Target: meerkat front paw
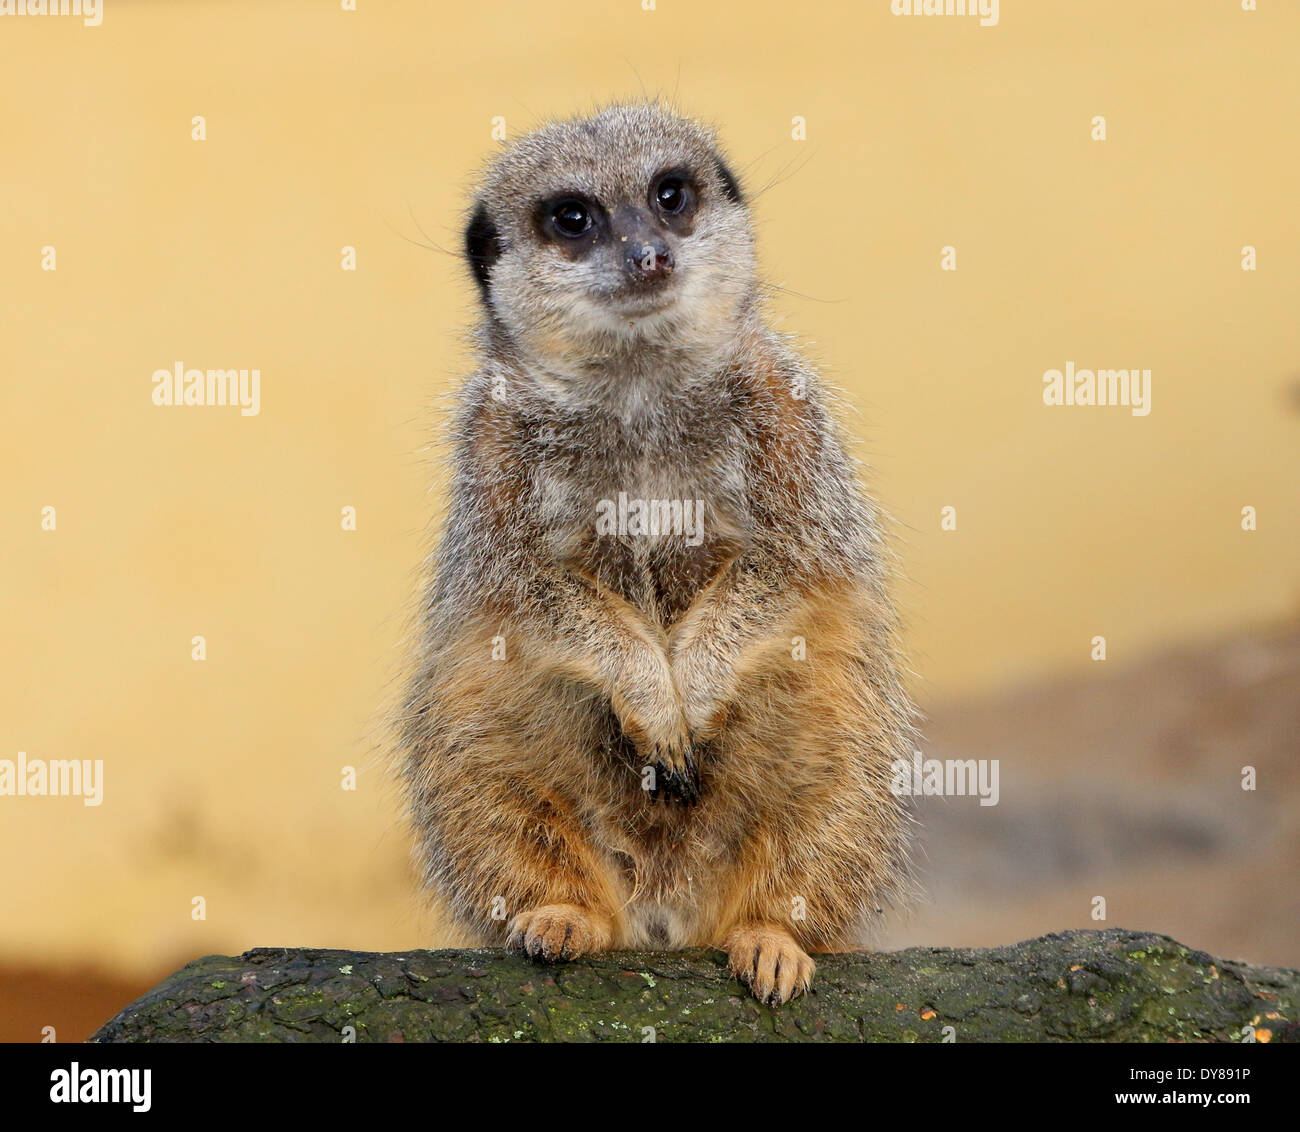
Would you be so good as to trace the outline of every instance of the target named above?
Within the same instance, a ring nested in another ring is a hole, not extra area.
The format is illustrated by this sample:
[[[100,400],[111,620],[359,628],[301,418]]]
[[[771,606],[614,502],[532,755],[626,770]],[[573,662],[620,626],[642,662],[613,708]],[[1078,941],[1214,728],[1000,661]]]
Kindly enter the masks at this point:
[[[608,918],[591,910],[572,905],[557,904],[544,906],[515,915],[509,927],[507,947],[521,951],[537,962],[550,962],[572,960],[584,954],[605,949],[609,945],[611,932]]]
[[[726,704],[734,683],[719,667],[716,656],[697,643],[692,645],[679,645],[672,654],[671,667],[673,682],[680,692],[683,713],[689,730],[697,742],[712,738],[720,731],[728,715]]]
[[[675,798],[690,805],[699,800],[700,778],[696,752],[683,716],[679,711],[669,727],[658,730],[658,738],[651,739],[644,731],[630,734],[645,768],[651,770],[653,775],[643,778],[643,784],[654,801],[662,796]]]
[[[655,654],[640,666],[628,669],[611,698],[611,704],[625,735],[632,740],[638,755],[654,774],[645,784],[653,800],[664,794],[692,804],[699,797],[699,771],[690,731],[667,661]]]
[[[674,797],[687,804],[693,804],[698,800],[700,788],[699,772],[693,745],[688,741],[679,747],[666,748],[662,746],[656,747],[652,754],[653,784],[650,789],[651,800],[657,800],[661,794]]]
[[[723,949],[727,952],[732,973],[748,984],[756,997],[762,1002],[779,1005],[810,989],[816,964],[788,932],[774,924],[750,923],[734,928],[723,941]]]

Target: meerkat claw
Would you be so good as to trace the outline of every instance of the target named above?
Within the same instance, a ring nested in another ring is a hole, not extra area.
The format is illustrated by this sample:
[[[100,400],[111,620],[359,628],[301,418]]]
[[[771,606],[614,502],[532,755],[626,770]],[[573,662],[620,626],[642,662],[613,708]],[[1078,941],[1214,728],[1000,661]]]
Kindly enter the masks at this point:
[[[651,792],[651,800],[657,800],[661,795],[674,798],[689,806],[698,801],[700,792],[698,767],[693,749],[688,745],[679,756],[680,762],[659,756],[653,764],[655,775],[655,787]]]

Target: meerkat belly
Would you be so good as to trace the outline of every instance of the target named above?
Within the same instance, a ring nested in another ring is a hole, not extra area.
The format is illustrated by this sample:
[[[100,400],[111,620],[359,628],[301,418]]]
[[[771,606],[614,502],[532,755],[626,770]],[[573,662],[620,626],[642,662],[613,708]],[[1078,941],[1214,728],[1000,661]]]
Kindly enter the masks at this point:
[[[724,799],[703,800],[697,807],[682,807],[628,795],[613,807],[604,809],[603,819],[592,824],[596,840],[625,895],[622,911],[627,933],[627,947],[676,947],[703,945],[712,942],[721,904],[739,865],[748,819]]]
[[[634,947],[678,947],[709,943],[717,902],[715,895],[726,870],[699,859],[683,860],[666,857],[641,857],[628,877],[631,894],[623,909],[627,933],[627,945]]]
[[[667,631],[746,545],[749,522],[742,493],[727,475],[707,467],[663,473],[647,467],[624,467],[598,487],[578,476],[548,494],[565,509],[564,563],[619,596]],[[738,827],[748,819],[720,798],[690,808],[646,798],[640,759],[606,703],[590,704],[610,731],[602,745],[610,765],[609,790],[588,813],[590,828],[625,896],[621,911],[627,946],[665,948],[713,943],[721,899],[738,864]]]

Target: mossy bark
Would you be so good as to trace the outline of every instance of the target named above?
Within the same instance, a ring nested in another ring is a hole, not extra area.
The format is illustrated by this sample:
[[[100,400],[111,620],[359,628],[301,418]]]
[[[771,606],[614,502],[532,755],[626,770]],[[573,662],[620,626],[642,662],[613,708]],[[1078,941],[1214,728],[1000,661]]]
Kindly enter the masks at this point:
[[[391,954],[305,949],[256,949],[238,957],[208,956],[190,963],[104,1025],[92,1042],[520,1041],[722,1042],[777,1041],[1193,1041],[1300,1040],[1300,972],[1219,960],[1162,936],[1119,930],[1067,932],[992,950],[914,948],[894,953],[819,955],[814,993],[776,1009],[760,1005],[728,972],[719,952],[611,953],[548,968],[496,950],[411,951]]]

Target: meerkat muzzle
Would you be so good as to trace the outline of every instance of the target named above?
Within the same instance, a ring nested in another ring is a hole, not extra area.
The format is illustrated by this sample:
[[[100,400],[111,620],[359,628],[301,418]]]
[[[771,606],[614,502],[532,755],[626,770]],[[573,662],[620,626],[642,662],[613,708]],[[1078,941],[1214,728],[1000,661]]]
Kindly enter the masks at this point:
[[[612,233],[623,245],[623,265],[628,278],[637,284],[659,282],[670,276],[676,265],[672,250],[648,213],[636,208],[626,207],[616,211],[612,218]]]

